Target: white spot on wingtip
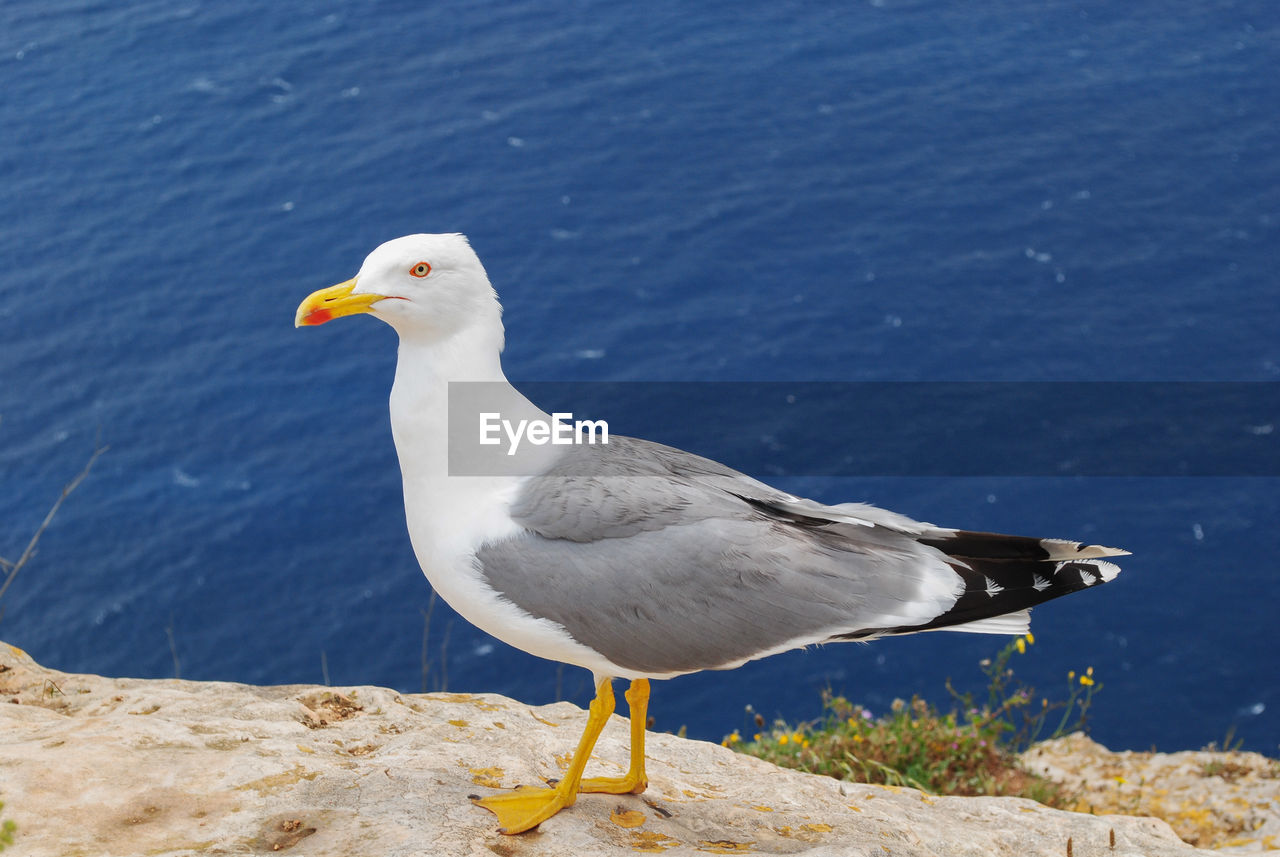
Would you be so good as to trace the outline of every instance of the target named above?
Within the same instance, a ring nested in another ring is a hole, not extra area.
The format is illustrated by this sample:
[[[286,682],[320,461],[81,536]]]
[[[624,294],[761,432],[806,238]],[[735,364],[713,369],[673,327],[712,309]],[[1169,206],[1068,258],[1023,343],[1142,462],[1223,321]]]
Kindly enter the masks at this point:
[[[1003,591],[1003,587],[1002,587],[989,577],[984,576],[984,580],[986,584],[985,592],[988,597],[993,597],[1000,592]]]
[[[1101,582],[1109,582],[1115,578],[1120,573],[1121,569],[1113,563],[1099,560],[1092,563],[1092,564],[1101,578]]]

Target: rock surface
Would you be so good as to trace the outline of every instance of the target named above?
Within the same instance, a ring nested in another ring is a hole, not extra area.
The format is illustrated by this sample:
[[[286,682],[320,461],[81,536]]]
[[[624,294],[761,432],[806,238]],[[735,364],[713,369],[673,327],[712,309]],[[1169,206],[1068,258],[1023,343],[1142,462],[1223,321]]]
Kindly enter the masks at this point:
[[[535,708],[495,695],[443,694],[409,695],[375,687],[253,686],[173,680],[136,680],[61,673],[40,667],[17,648],[0,644],[0,794],[2,817],[17,823],[13,853],[24,857],[94,855],[246,855],[283,852],[299,855],[588,855],[616,853],[870,855],[1018,855],[1186,855],[1202,853],[1183,843],[1163,820],[1056,811],[1024,799],[932,797],[913,790],[850,784],[785,770],[712,744],[651,733],[649,748],[650,789],[642,796],[588,795],[529,834],[509,838],[496,833],[493,815],[469,803],[467,796],[559,776],[584,724],[585,713],[567,702]],[[588,771],[620,775],[626,758],[624,721],[608,726]]]
[[[1077,792],[1076,809],[1086,812],[1152,816],[1167,820],[1184,841],[1226,853],[1252,853],[1280,848],[1280,763],[1256,753],[1192,751],[1170,753],[1114,752],[1079,733],[1037,745],[1021,757],[1023,766]]]

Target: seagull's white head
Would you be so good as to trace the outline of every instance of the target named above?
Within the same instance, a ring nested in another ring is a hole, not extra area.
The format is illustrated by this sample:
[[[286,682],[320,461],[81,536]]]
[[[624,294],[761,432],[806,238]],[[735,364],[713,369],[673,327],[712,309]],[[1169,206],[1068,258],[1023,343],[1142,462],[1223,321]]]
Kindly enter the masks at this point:
[[[311,294],[297,307],[295,326],[318,325],[341,316],[367,312],[390,324],[401,335],[442,341],[475,324],[499,321],[501,310],[485,270],[464,235],[458,234],[415,234],[387,241],[368,255],[355,278]]]

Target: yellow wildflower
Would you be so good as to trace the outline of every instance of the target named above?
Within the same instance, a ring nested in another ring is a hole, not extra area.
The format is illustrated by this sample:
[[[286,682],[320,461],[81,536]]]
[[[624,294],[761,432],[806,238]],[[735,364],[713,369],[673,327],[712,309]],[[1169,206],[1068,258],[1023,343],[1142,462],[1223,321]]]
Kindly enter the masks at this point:
[[[1083,686],[1093,686],[1095,683],[1094,679],[1088,675],[1082,675],[1079,679],[1080,684]]]
[[[779,745],[786,745],[789,740],[789,736],[783,733],[778,739]]]
[[[1074,670],[1068,672],[1067,677],[1068,677],[1068,681],[1073,681],[1075,678],[1075,674]]]
[[[1025,637],[1025,639],[1028,645],[1033,645],[1035,642],[1034,635],[1029,630]]]
[[[1019,637],[1015,641],[1015,646],[1019,654],[1025,654],[1026,650],[1026,644],[1024,638]]]

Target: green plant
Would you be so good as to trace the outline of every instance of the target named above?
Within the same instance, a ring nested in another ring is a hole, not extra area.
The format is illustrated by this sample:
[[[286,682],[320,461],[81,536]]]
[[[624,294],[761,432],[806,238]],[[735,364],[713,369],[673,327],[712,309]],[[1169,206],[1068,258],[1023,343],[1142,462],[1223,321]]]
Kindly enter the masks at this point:
[[[6,847],[11,846],[14,842],[14,835],[17,829],[16,823],[10,819],[0,822],[0,851],[4,851]],[[5,805],[3,801],[0,801],[0,812],[2,812]]]
[[[971,693],[958,693],[948,679],[945,686],[953,699],[971,718],[995,724],[1003,731],[1002,743],[1013,753],[1020,753],[1041,740],[1048,740],[1085,729],[1089,710],[1094,696],[1103,687],[1095,680],[1092,666],[1077,676],[1074,670],[1067,673],[1067,695],[1065,700],[1051,702],[1047,696],[1040,697],[1040,705],[1033,704],[1037,694],[1035,688],[1017,676],[1010,663],[1015,654],[1025,654],[1028,646],[1034,644],[1033,634],[1015,638],[992,658],[981,661],[980,666],[987,679],[987,698],[980,709]],[[1056,715],[1056,724],[1048,734],[1043,733],[1047,724],[1054,721]]]
[[[736,729],[722,744],[784,766],[852,781],[914,788],[933,793],[972,795],[1016,795],[1053,805],[1064,805],[1068,799],[1057,786],[1020,768],[1016,754],[1038,740],[1051,722],[1055,725],[1045,738],[1057,737],[1083,727],[1094,694],[1101,689],[1090,668],[1083,674],[1068,673],[1067,699],[1052,703],[1043,696],[1035,706],[1035,689],[1018,678],[1009,664],[1015,655],[1025,653],[1034,639],[1031,635],[1017,638],[980,665],[987,678],[985,702],[977,703],[971,693],[958,693],[948,680],[947,688],[957,706],[945,712],[919,697],[894,701],[888,712],[875,717],[870,711],[828,691],[823,694],[823,719],[793,726],[779,720],[766,730],[762,716],[753,717],[757,730],[747,742]]]

